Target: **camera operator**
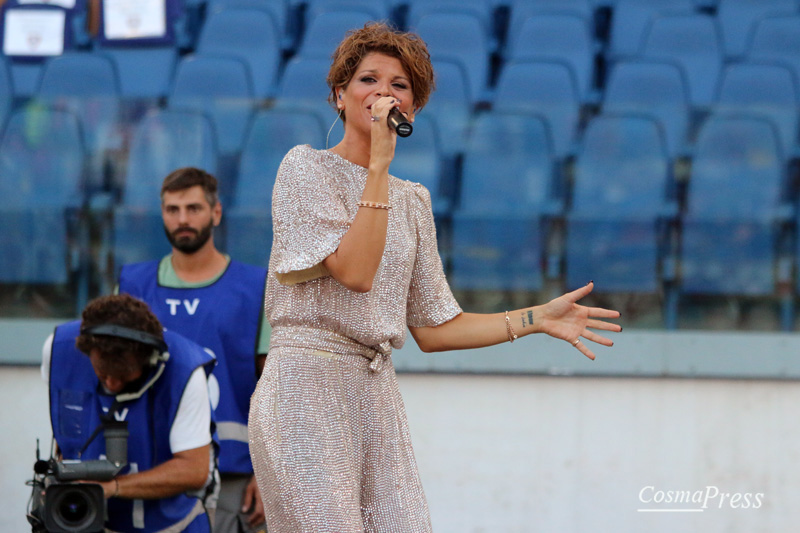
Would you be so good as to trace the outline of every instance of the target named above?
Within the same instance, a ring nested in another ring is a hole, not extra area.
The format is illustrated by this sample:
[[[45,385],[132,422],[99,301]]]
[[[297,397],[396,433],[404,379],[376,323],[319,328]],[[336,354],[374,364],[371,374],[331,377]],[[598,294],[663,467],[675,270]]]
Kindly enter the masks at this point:
[[[198,345],[171,331],[164,331],[160,323],[144,302],[124,294],[97,298],[89,303],[82,313],[82,320],[59,325],[45,344],[41,374],[49,384],[51,424],[62,459],[94,460],[105,456],[105,445],[102,438],[92,438],[105,419],[128,421],[128,465],[112,480],[99,482],[107,499],[107,532],[175,532],[208,533],[212,529],[202,501],[203,490],[212,479],[214,461],[213,422],[208,393],[207,378],[215,363],[214,359]]]

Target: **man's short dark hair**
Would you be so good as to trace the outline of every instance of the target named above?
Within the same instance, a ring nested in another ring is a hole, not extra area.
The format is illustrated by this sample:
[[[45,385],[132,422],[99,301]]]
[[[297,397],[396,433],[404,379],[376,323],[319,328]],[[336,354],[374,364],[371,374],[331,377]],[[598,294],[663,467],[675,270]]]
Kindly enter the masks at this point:
[[[216,178],[212,175],[204,170],[193,167],[185,167],[176,170],[171,173],[164,179],[161,190],[161,197],[163,201],[164,192],[173,192],[185,190],[195,186],[199,186],[203,189],[206,200],[213,207],[219,201],[218,192],[218,183]]]
[[[82,352],[88,355],[91,351],[96,349],[108,371],[116,375],[123,375],[133,370],[132,363],[143,369],[148,363],[153,351],[153,347],[136,341],[105,335],[95,335],[84,333],[87,329],[103,324],[113,324],[144,332],[163,340],[163,328],[158,319],[144,302],[127,294],[98,297],[91,301],[82,312],[81,332],[76,341],[76,347]],[[134,358],[126,357],[128,353]]]

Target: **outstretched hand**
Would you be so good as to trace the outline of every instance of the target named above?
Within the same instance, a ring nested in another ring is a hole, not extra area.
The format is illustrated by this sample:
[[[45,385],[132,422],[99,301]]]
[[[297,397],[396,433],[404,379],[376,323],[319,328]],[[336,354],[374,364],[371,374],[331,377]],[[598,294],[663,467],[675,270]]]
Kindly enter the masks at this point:
[[[576,302],[588,295],[593,289],[594,285],[592,281],[585,286],[554,299],[541,307],[540,331],[556,338],[562,339],[570,343],[588,358],[594,360],[596,355],[585,345],[581,338],[609,347],[614,344],[611,340],[590,330],[589,328],[615,332],[622,332],[622,326],[599,319],[618,318],[621,314],[617,311],[602,308],[581,306]]]

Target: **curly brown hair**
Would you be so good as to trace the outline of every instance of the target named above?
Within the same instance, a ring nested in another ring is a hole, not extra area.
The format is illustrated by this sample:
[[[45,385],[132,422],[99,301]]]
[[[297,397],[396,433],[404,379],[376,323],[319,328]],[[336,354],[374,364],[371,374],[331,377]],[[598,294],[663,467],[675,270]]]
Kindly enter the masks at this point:
[[[185,190],[195,186],[201,186],[207,201],[213,208],[219,200],[217,179],[209,173],[201,169],[193,167],[185,167],[172,171],[163,181],[160,195],[163,201],[164,192],[173,192]]]
[[[376,52],[398,59],[409,77],[414,98],[414,108],[421,109],[427,103],[431,93],[435,88],[434,73],[427,45],[418,35],[408,32],[402,32],[382,22],[369,22],[362,29],[349,30],[333,54],[331,66],[326,81],[331,90],[327,100],[335,109],[337,89],[347,87],[363,58],[370,53]]]
[[[142,331],[163,341],[163,328],[158,319],[144,302],[127,294],[100,297],[93,300],[82,311],[81,332],[76,340],[76,348],[87,355],[93,350],[97,350],[104,367],[104,371],[115,376],[127,375],[146,366],[153,352],[153,347],[136,341],[105,335],[94,335],[85,333],[87,329],[103,324],[112,324]]]

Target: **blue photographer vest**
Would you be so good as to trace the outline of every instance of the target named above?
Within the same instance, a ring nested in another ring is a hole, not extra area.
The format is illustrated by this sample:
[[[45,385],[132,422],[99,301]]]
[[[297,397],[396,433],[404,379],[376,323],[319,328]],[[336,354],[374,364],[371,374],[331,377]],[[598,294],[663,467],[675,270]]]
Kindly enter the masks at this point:
[[[264,316],[263,301],[267,270],[231,260],[223,275],[210,285],[199,288],[171,288],[158,285],[159,260],[123,266],[120,274],[119,293],[127,293],[145,301],[167,329],[178,332],[213,352],[219,363],[212,373],[219,385],[219,403],[214,407],[220,444],[219,470],[223,473],[237,473],[252,474],[247,428],[250,400],[256,384],[256,360],[259,331]]]
[[[209,375],[216,361],[201,347],[173,332],[164,331],[164,339],[168,346],[170,357],[160,378],[137,400],[122,403],[117,411],[117,417],[128,421],[128,465],[122,470],[122,474],[148,470],[172,458],[169,436],[185,387],[193,371],[202,365]],[[101,421],[101,415],[111,407],[114,397],[103,392],[88,356],[77,350],[74,344],[80,328],[80,321],[72,321],[56,328],[52,348],[49,385],[51,422],[54,436],[64,459],[77,459],[81,448]],[[197,498],[183,493],[172,497],[155,500],[133,500],[114,498],[108,500],[108,529],[124,533],[142,533],[159,531],[180,521],[196,506]],[[79,459],[84,460],[100,459],[105,453],[105,440],[101,431]],[[202,533],[209,531],[208,520],[195,520],[187,531]]]

